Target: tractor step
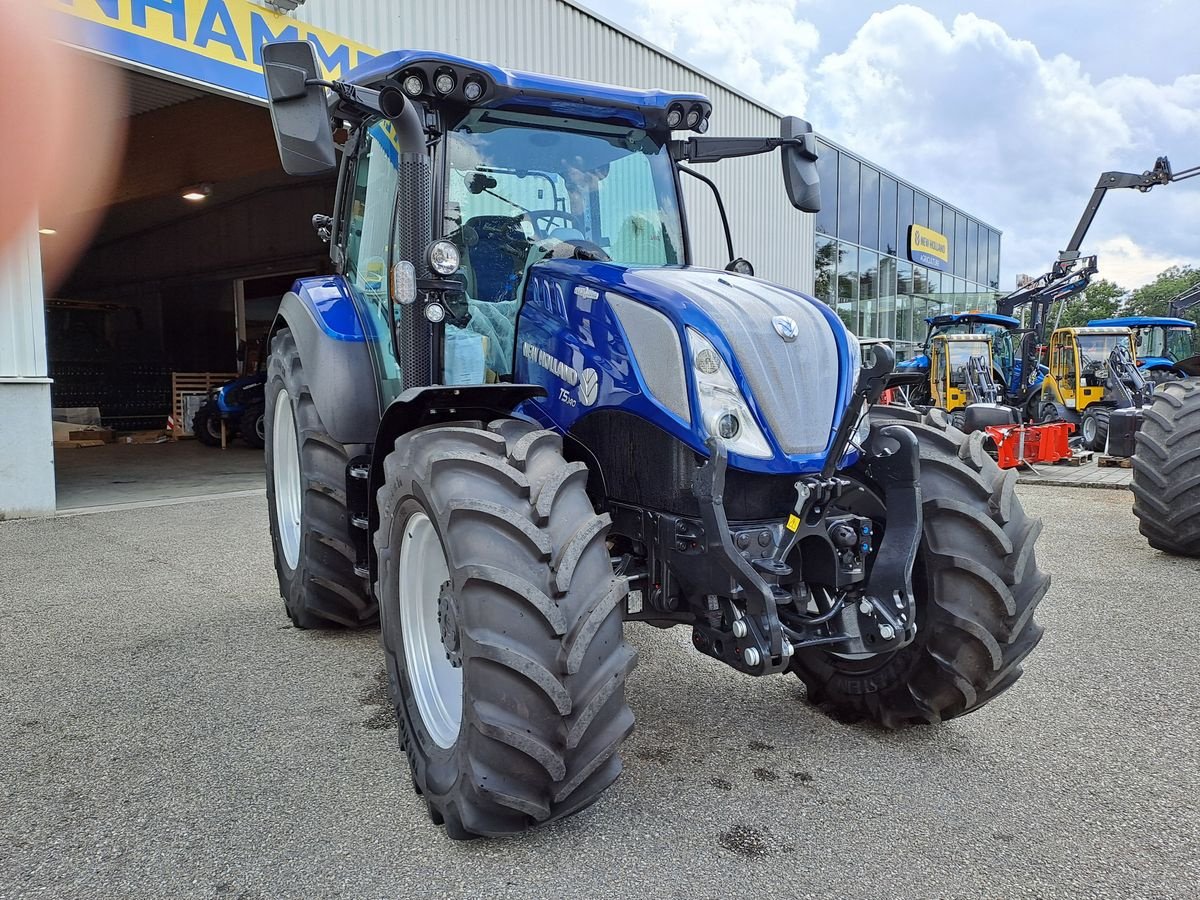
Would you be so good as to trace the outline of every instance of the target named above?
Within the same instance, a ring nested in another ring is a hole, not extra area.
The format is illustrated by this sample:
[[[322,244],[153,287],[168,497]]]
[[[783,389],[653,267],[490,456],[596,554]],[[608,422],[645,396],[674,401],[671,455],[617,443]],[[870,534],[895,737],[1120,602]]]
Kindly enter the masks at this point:
[[[1121,457],[1102,455],[1098,457],[1097,462],[1100,467],[1109,467],[1132,468],[1132,457]]]

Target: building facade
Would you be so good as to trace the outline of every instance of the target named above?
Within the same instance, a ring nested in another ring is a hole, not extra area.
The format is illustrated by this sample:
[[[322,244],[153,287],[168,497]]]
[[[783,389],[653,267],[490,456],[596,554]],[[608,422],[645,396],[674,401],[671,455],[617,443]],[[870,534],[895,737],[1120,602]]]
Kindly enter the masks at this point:
[[[31,221],[26,241],[0,256],[0,517],[53,514],[55,506],[51,408],[99,407],[101,422],[118,430],[150,427],[181,406],[172,378],[177,373],[234,373],[250,365],[244,346],[269,324],[277,299],[294,276],[329,273],[328,251],[308,226],[313,213],[332,210],[333,179],[288,180],[279,167],[264,100],[260,46],[270,40],[307,39],[329,77],[337,78],[382,50],[421,47],[586,81],[700,92],[713,100],[712,135],[779,135],[780,114],[571,0],[307,0],[302,3],[262,0],[55,0],[66,43],[118,70],[126,89],[128,142],[115,197],[91,246],[71,276],[45,296],[40,260],[60,223]],[[821,295],[861,335],[896,339],[902,348],[920,337],[922,317],[932,311],[981,305],[999,265],[999,233],[827,140],[821,144],[824,210],[818,217],[800,213],[787,202],[777,154],[729,160],[703,167],[725,198],[736,255],[750,259],[760,277]],[[685,179],[684,195],[694,262],[720,268],[729,261],[716,203],[705,185]]]
[[[836,308],[848,327],[861,337],[886,339],[893,342],[902,360],[919,348],[925,333],[924,318],[938,314],[992,309],[998,292],[1001,232],[836,144],[822,138],[819,144],[823,208],[815,217],[815,255],[812,287],[814,294]]]

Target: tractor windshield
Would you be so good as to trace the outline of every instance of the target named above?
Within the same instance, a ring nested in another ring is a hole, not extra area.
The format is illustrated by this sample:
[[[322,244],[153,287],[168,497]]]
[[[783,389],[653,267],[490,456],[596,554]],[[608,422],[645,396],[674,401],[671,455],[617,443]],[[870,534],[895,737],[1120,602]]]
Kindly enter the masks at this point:
[[[666,145],[639,130],[579,120],[481,110],[470,115],[448,138],[448,165],[443,228],[445,236],[459,247],[471,318],[469,329],[488,337],[487,368],[499,375],[510,374],[517,313],[529,267],[545,258],[568,257],[657,266],[684,263],[683,233],[674,172]]]
[[[1107,364],[1109,356],[1118,344],[1128,343],[1129,339],[1127,335],[1116,333],[1107,334],[1079,334],[1077,338],[1081,366],[1086,368],[1090,365]]]
[[[949,358],[952,369],[965,368],[972,357],[979,357],[986,363],[989,353],[989,344],[985,341],[953,341],[948,343]]]

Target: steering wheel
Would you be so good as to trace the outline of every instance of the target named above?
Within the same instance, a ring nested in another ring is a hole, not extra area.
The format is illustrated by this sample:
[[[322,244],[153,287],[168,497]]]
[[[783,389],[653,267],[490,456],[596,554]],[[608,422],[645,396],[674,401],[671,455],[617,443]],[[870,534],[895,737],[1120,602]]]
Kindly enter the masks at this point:
[[[530,210],[525,213],[525,217],[529,220],[537,238],[542,239],[549,235],[549,228],[542,229],[539,225],[540,220],[560,220],[569,227],[582,231],[579,227],[581,217],[560,209],[546,209],[544,210]]]

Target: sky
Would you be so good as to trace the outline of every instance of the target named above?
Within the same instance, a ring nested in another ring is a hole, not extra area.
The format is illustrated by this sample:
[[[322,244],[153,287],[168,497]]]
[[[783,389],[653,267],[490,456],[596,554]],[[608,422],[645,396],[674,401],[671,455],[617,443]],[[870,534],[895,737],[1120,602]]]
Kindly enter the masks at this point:
[[[851,0],[584,0],[584,5],[781,112],[805,116],[820,133],[1003,231],[1001,289],[1012,289],[1018,273],[1043,274],[1067,242],[1102,171],[1143,172],[1165,154],[1176,171],[1200,165],[1200,56],[1196,51],[1200,6],[1195,0],[992,0],[930,0],[912,4]],[[1100,275],[1132,290],[1174,264],[1200,264],[1200,178],[1157,187],[1150,193],[1109,191],[1082,249],[1099,257]]]

